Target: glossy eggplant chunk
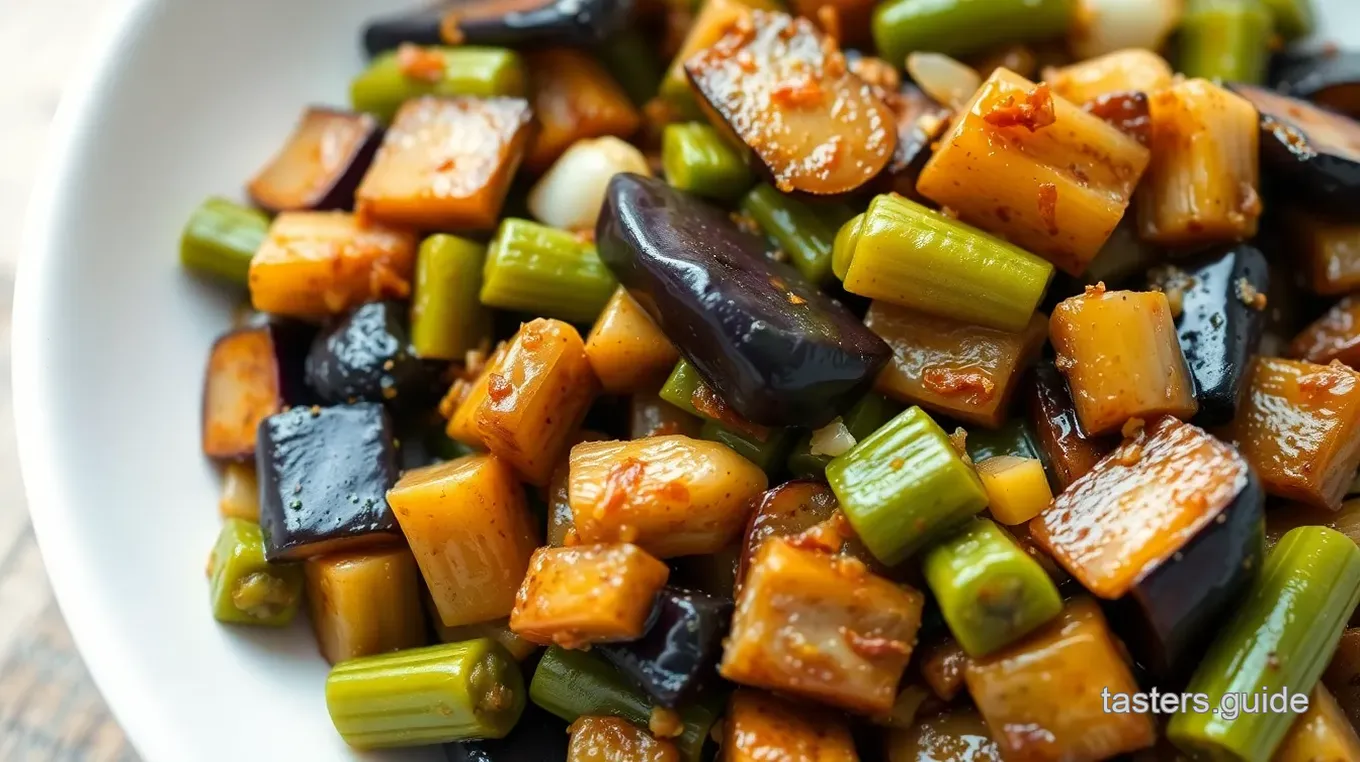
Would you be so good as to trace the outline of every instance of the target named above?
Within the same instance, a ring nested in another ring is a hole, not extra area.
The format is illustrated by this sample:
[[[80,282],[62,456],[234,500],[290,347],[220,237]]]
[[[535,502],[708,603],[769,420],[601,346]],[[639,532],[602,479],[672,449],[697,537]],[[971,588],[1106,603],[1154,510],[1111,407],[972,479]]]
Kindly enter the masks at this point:
[[[462,44],[518,47],[526,49],[557,45],[588,46],[600,43],[624,27],[630,16],[633,4],[632,0],[472,0],[468,2],[442,3],[435,7],[372,21],[363,29],[363,46],[370,57],[408,43],[423,45],[458,45]]]
[[[260,421],[290,405],[309,404],[313,398],[304,381],[304,358],[315,331],[311,326],[291,321],[276,321],[263,325],[236,329],[220,337],[213,345],[206,370],[202,402],[202,451],[209,457],[242,460],[253,456],[256,446],[256,435]]]
[[[1260,151],[1263,168],[1272,173],[1289,192],[1301,194],[1320,207],[1339,214],[1348,215],[1360,204],[1360,123],[1346,116],[1325,110],[1305,101],[1250,85],[1231,85],[1232,89],[1254,105],[1260,114]]]
[[[343,550],[400,543],[403,536],[385,496],[399,474],[392,425],[381,405],[369,403],[331,407],[296,407],[263,420],[257,436],[257,474],[260,491],[260,523],[264,534],[266,558],[269,562],[295,561]]]
[[[529,701],[519,719],[509,734],[504,738],[451,743],[444,747],[448,762],[566,762],[569,739],[566,722]]]
[[[1305,99],[1352,117],[1360,117],[1360,51],[1325,51],[1300,55],[1283,56],[1272,77],[1274,87],[1285,94]]]
[[[316,337],[306,358],[306,378],[308,385],[322,401],[332,404],[352,403],[357,401],[401,403],[428,401],[433,388],[430,368],[411,351],[407,327],[407,311],[404,304],[397,302],[373,302],[361,306]]]
[[[1266,320],[1265,295],[1269,288],[1268,266],[1262,253],[1251,244],[1239,244],[1225,251],[1156,268],[1148,272],[1147,286],[1165,291],[1173,306],[1179,305],[1179,314],[1176,318],[1177,335],[1194,383],[1199,410],[1192,422],[1202,426],[1217,426],[1232,419],[1247,388],[1245,381],[1251,358],[1257,350]]]
[[[356,189],[382,141],[383,132],[377,120],[371,115],[320,107],[311,107],[304,112],[293,133],[270,161],[248,184],[247,191],[256,205],[272,213],[305,210],[344,210],[352,208]]]
[[[728,630],[734,605],[732,600],[668,586],[659,594],[651,626],[642,638],[633,642],[595,646],[600,654],[663,706],[674,708],[688,701],[708,682],[713,682],[722,652],[722,642]]]
[[[1052,362],[1040,362],[1033,370],[1027,380],[1026,408],[1038,454],[1048,472],[1056,493],[1062,490],[1092,469],[1118,443],[1109,437],[1088,437],[1081,430],[1065,380]]]
[[[633,174],[617,174],[610,182],[595,236],[599,255],[629,292],[725,402],[747,420],[760,425],[822,427],[862,397],[890,356],[889,346],[867,329],[850,311],[805,282],[793,268],[767,259],[763,239],[739,229],[724,212],[657,180]]]

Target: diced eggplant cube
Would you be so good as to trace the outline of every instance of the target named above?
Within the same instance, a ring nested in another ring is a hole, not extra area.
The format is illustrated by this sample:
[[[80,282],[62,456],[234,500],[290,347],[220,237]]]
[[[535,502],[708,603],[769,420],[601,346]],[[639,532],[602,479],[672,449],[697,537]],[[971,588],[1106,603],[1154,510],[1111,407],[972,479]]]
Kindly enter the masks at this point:
[[[313,106],[305,111],[288,140],[270,161],[250,182],[247,189],[252,201],[258,206],[273,213],[284,211],[349,209],[352,205],[355,188],[367,169],[381,141],[382,130],[373,116]]]
[[[306,361],[306,378],[309,386],[325,403],[340,404],[361,401],[402,403],[408,398],[427,401],[433,388],[427,366],[412,353],[408,337],[405,306],[397,302],[374,302],[362,306],[318,335],[313,342]]]
[[[644,636],[633,642],[598,646],[596,650],[658,702],[667,707],[674,708],[690,699],[708,682],[712,682],[722,651],[722,641],[728,630],[733,608],[732,600],[668,586],[658,595],[653,622]]]
[[[211,351],[205,379],[202,409],[202,448],[205,455],[216,458],[247,459],[255,453],[257,428],[262,420],[291,404],[301,404],[310,400],[303,379],[303,360],[313,329],[297,323],[272,323],[267,325],[234,330],[218,339]]]
[[[257,465],[261,496],[261,525],[265,535],[266,555],[269,561],[301,560],[337,551],[401,543],[402,535],[384,494],[396,483],[398,468],[392,426],[381,405],[369,403],[332,407],[296,407],[265,419],[260,426],[257,448]]]

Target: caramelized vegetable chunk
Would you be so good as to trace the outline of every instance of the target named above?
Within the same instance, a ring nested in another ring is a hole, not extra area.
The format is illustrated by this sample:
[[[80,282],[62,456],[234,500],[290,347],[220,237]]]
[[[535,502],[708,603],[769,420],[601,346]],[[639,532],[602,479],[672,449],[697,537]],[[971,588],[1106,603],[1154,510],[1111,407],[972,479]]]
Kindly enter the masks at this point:
[[[323,656],[332,664],[349,659],[425,645],[425,620],[420,594],[419,572],[410,551],[403,547],[380,551],[329,556],[309,561],[304,566],[311,622]]]
[[[1345,294],[1360,288],[1360,225],[1346,219],[1337,219],[1292,209],[1286,219],[1292,243],[1300,247],[1308,276],[1307,286],[1314,292],[1325,295]]]
[[[538,49],[526,55],[532,83],[531,101],[539,129],[527,153],[526,166],[535,173],[545,170],[570,146],[580,140],[610,135],[621,138],[629,138],[641,126],[641,117],[625,93],[598,62],[585,51],[565,48]]]
[[[1335,510],[1339,506],[1360,461],[1360,374],[1336,362],[1327,366],[1274,358],[1257,358],[1245,404],[1225,433],[1256,471],[1269,494]]]
[[[1185,246],[1246,239],[1255,235],[1262,208],[1259,193],[1259,133],[1256,109],[1245,99],[1201,78],[1184,81],[1151,96],[1152,160],[1139,195],[1138,217],[1144,239],[1167,246]]]
[[[1157,729],[1151,715],[1137,712],[1111,713],[1104,704],[1103,692],[1131,694],[1140,690],[1096,603],[1081,597],[1069,603],[1059,618],[1024,640],[992,656],[971,661],[966,670],[966,681],[970,692],[1007,762],[1093,762],[1154,745]]]
[[[1166,294],[1159,292],[1106,292],[1099,285],[1060,303],[1053,312],[1050,329],[1059,369],[1066,377],[1083,432],[1093,437],[1118,431],[1132,418],[1168,414],[1188,419],[1198,410],[1195,392],[1178,338]]]
[[[1323,675],[1322,682],[1331,692],[1340,708],[1348,718],[1353,727],[1360,727],[1360,628],[1352,627],[1344,631],[1337,648]]]
[[[1104,96],[1120,93],[1139,92],[1150,95],[1173,85],[1173,73],[1171,65],[1157,53],[1142,48],[1130,48],[1082,61],[1057,69],[1043,71],[1043,80],[1050,83],[1057,94],[1077,104],[1088,104]]]
[[[965,669],[971,660],[954,638],[949,638],[944,641],[926,649],[920,668],[923,677],[930,688],[942,701],[951,702],[963,686]]]
[[[475,414],[477,430],[486,448],[512,465],[528,482],[546,486],[554,467],[566,452],[571,434],[583,420],[598,386],[586,357],[584,345],[575,328],[561,321],[537,319],[522,326],[494,371],[488,376],[487,393]]]
[[[737,575],[738,584],[744,579],[763,542],[772,537],[785,537],[797,535],[831,519],[837,512],[838,503],[834,494],[826,484],[815,481],[792,481],[769,490],[758,497],[746,529]]]
[[[378,225],[363,226],[354,215],[337,212],[285,212],[276,217],[263,244],[251,260],[248,279],[252,305],[258,311],[306,318],[340,314],[359,304],[391,298],[404,299],[410,294],[416,249],[415,236]]]
[[[470,455],[450,462],[408,471],[387,496],[417,560],[444,626],[477,623],[510,615],[515,596],[539,539],[522,490],[509,464],[493,455]]]
[[[351,206],[355,189],[377,150],[383,133],[373,116],[315,107],[306,110],[286,143],[264,168],[250,181],[247,190],[254,204],[271,212],[332,209],[346,209]]]
[[[508,188],[522,157],[530,129],[529,103],[517,98],[426,97],[406,102],[397,114],[370,169],[356,192],[356,208],[361,217],[393,225],[429,230],[456,231],[494,228]]]
[[[797,548],[786,538],[772,538],[763,543],[742,588],[719,673],[731,681],[807,697],[860,713],[885,714],[893,707],[900,678],[914,648],[924,601],[921,593],[871,574],[860,560]]]
[[[500,365],[508,349],[508,344],[502,343],[494,351],[471,380],[463,379],[454,382],[441,404],[441,411],[449,416],[445,432],[448,437],[470,447],[485,449],[486,445],[477,426],[477,413],[488,399],[488,391],[492,375],[499,372]]]
[[[769,760],[785,760],[801,762],[859,762],[848,724],[834,713],[747,688],[737,688],[729,700],[723,727],[724,737],[722,745],[725,762],[765,762]]]
[[[591,366],[606,392],[613,394],[632,393],[654,387],[665,379],[679,359],[679,353],[648,315],[641,309],[624,288],[620,287],[611,298],[586,340],[585,351]]]
[[[542,645],[556,644],[565,648],[579,648],[590,643],[633,640],[642,635],[657,594],[667,579],[670,569],[635,545],[620,543],[538,549],[530,560],[528,572],[518,592],[510,620],[511,631]]]
[[[672,742],[658,738],[619,717],[582,716],[572,723],[569,729],[571,740],[567,755],[567,762],[681,762],[680,753]]]
[[[877,175],[893,157],[897,136],[895,115],[870,86],[848,71],[843,54],[807,20],[773,12],[756,11],[738,21],[721,39],[684,62],[687,74],[718,128],[726,127],[751,149],[780,191],[825,195],[852,192]]]
[[[768,483],[763,471],[724,445],[676,435],[625,442],[581,443],[572,448],[570,459],[569,498],[577,533],[585,543],[631,541],[659,558],[714,553],[734,542],[746,522],[750,499],[764,491]]]
[[[754,9],[777,11],[781,7],[772,0],[705,0],[700,6],[661,85],[660,94],[668,106],[682,117],[696,119],[702,118],[686,73],[685,64],[694,55],[711,47],[727,34],[733,26],[743,19],[748,23],[750,14]]]
[[[999,427],[1007,417],[1009,402],[1021,374],[1039,353],[1047,334],[1047,317],[1037,312],[1022,331],[1013,333],[929,315],[881,301],[874,301],[865,318],[866,325],[892,347],[894,358],[877,377],[876,390],[907,404],[918,404],[934,412],[966,422],[993,428]]]
[[[207,457],[245,459],[255,454],[258,423],[290,404],[301,404],[310,396],[305,386],[303,366],[312,331],[300,325],[278,323],[259,327],[238,329],[219,338],[212,347],[205,376],[202,407],[201,450]]]
[[[1063,377],[1052,363],[1045,362],[1037,366],[1031,379],[1027,397],[1028,413],[1041,454],[1051,472],[1056,489],[1061,490],[1091,470],[1117,443],[1106,438],[1088,437],[1082,432],[1076,411]]]
[[[1003,455],[989,458],[975,464],[980,478],[988,496],[988,508],[993,517],[1001,523],[1010,526],[1025,523],[1049,506],[1053,496],[1041,462],[1037,459]]]
[[[959,762],[1002,762],[1000,751],[987,725],[974,709],[955,709],[920,722],[910,729],[894,731],[890,734],[888,744],[888,762],[924,762],[938,760],[955,760]]]
[[[1272,762],[1342,762],[1360,759],[1360,738],[1339,705],[1324,685],[1318,684],[1309,695],[1308,710],[1297,718],[1272,758]]]
[[[1001,67],[985,82],[946,135],[921,174],[917,187],[922,195],[957,212],[961,219],[1044,257],[1069,274],[1080,275],[1114,231],[1149,160],[1149,151],[1134,139],[1062,97]]]

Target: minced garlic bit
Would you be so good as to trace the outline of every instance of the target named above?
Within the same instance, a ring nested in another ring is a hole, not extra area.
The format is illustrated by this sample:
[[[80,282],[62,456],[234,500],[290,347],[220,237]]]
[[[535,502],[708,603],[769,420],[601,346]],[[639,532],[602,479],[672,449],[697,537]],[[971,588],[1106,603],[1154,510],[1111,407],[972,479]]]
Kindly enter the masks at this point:
[[[1166,294],[1173,318],[1179,317],[1183,309],[1183,301],[1185,292],[1189,291],[1196,283],[1195,279],[1183,270],[1173,265],[1162,265],[1149,270],[1149,279],[1152,290],[1159,290]]]
[[[1259,311],[1264,310],[1267,305],[1267,299],[1266,295],[1258,290],[1244,277],[1238,279],[1235,284],[1235,292],[1238,299],[1245,305],[1254,310]]]
[[[967,431],[961,427],[956,427],[954,431],[949,434],[949,439],[953,447],[961,456],[965,462],[972,466],[972,462],[967,452],[966,448],[967,436]]]
[[[684,724],[679,714],[674,710],[659,706],[654,706],[651,710],[648,725],[650,732],[655,736],[661,738],[670,738],[677,737],[683,734]]]

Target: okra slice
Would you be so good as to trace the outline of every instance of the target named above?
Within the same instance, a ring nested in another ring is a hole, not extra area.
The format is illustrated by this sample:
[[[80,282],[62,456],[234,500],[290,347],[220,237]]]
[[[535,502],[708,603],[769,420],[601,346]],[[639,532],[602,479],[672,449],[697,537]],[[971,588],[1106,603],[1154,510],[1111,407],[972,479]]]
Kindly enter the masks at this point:
[[[872,28],[876,47],[887,60],[901,62],[912,51],[928,50],[951,54],[961,54],[985,50],[1000,43],[1045,39],[1062,36],[1072,21],[1075,4],[1064,0],[995,0],[983,3],[954,0],[943,2],[926,2],[922,0],[892,0],[878,5],[874,14]]]
[[[814,205],[780,192],[771,185],[762,183],[750,191],[741,201],[741,210],[753,219],[767,235],[775,241],[792,263],[809,282],[820,285],[827,283],[832,276],[832,256],[834,240],[841,226],[856,214],[843,203],[826,203]]]
[[[223,524],[209,562],[210,586],[214,617],[224,623],[282,627],[291,622],[303,596],[303,574],[300,566],[289,564],[271,564],[266,561],[263,536],[258,525],[241,519],[228,518]]]
[[[359,750],[427,745],[479,738],[502,738],[510,732],[524,709],[527,694],[517,662],[496,641],[486,638],[348,660],[336,665],[327,677],[325,692],[328,711],[335,727],[347,744]]]
[[[217,197],[212,197],[205,200],[191,215],[182,233],[180,245],[180,258],[182,265],[191,270],[240,286],[246,286],[251,259],[267,237],[270,222],[269,217],[260,211]]]
[[[418,248],[410,313],[410,344],[415,355],[423,359],[461,360],[467,352],[478,347],[491,336],[491,314],[479,301],[485,246],[469,240],[445,234],[436,234],[425,239]]]
[[[667,125],[662,136],[662,164],[666,181],[675,188],[709,198],[721,200],[732,200],[750,188],[753,178],[741,153],[715,128],[706,124],[691,122]]]
[[[1262,0],[1189,0],[1180,28],[1178,68],[1186,77],[1254,84],[1264,81],[1270,56],[1270,39],[1272,32],[1271,12]],[[1293,0],[1271,0],[1271,4],[1284,6]]]
[[[984,656],[1012,642],[1058,615],[1062,608],[1062,601],[1055,586],[1042,567],[990,520],[978,518],[929,551],[924,558],[923,566],[926,579],[955,638],[970,656]]]
[[[701,428],[699,438],[725,445],[770,474],[782,466],[793,442],[792,437],[793,430],[788,428],[779,428],[771,430],[762,438],[711,420],[705,422]]]
[[[511,218],[503,220],[489,246],[484,267],[480,299],[484,305],[501,309],[524,311],[577,323],[589,323],[596,318],[614,293],[617,283],[607,267],[601,261],[594,246],[586,240],[567,232],[522,219]]]
[[[384,121],[390,121],[405,102],[425,96],[520,96],[525,93],[527,82],[526,70],[518,54],[506,48],[471,46],[450,47],[409,45],[377,56],[368,67],[351,82],[350,103],[356,111],[367,112]]]

